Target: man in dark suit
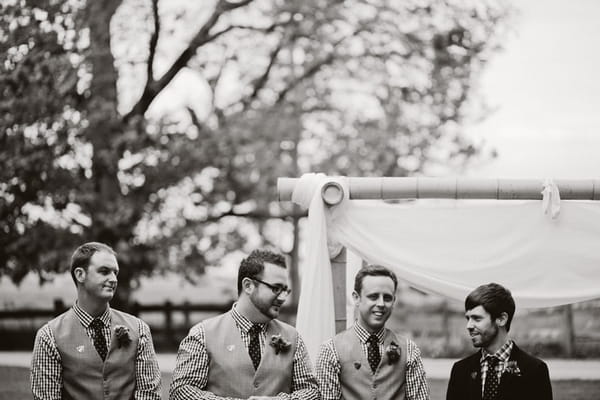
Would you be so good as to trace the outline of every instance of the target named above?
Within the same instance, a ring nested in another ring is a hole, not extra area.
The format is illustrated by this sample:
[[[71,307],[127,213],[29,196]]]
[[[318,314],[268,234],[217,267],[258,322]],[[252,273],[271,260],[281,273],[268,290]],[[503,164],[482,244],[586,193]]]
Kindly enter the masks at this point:
[[[469,294],[465,301],[467,329],[473,344],[480,351],[455,363],[452,369],[446,396],[446,400],[552,400],[552,390],[547,366],[543,361],[528,354],[519,348],[508,336],[512,319],[515,311],[515,304],[510,291],[495,283],[480,286]]]

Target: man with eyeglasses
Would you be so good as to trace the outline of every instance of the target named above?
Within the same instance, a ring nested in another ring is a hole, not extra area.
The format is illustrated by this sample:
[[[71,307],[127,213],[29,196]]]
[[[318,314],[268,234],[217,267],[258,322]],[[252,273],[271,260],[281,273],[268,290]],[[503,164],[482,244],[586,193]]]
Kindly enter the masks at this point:
[[[319,399],[318,387],[304,343],[295,328],[276,319],[284,302],[290,293],[285,260],[282,255],[264,250],[255,250],[241,262],[238,273],[238,288],[239,298],[230,311],[216,317],[205,320],[192,327],[188,335],[180,344],[169,395],[170,400],[211,399]]]

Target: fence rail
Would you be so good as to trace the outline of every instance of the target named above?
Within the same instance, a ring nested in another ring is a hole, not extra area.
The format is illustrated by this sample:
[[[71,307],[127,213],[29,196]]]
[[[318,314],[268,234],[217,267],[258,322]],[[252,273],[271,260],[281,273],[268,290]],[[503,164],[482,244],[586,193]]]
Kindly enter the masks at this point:
[[[587,309],[572,309],[568,307],[536,311],[532,311],[518,318],[515,328],[518,342],[539,348],[538,355],[589,357],[600,357],[600,337],[597,333],[600,326],[600,308],[595,307]],[[464,342],[464,315],[462,311],[448,308],[445,303],[434,306],[411,306],[399,302],[396,306],[392,317],[388,323],[390,327],[411,335],[428,356],[455,356],[471,350],[471,344]],[[145,304],[133,303],[126,311],[139,317],[150,325],[155,346],[162,351],[173,351],[194,324],[211,316],[225,312],[231,308],[232,301],[222,303],[204,304],[194,304],[187,302],[175,304],[167,301],[163,303]],[[55,300],[52,308],[38,309],[0,310],[0,349],[5,350],[19,349],[24,350],[32,348],[36,330],[49,320],[65,311],[69,307],[59,300]],[[284,307],[281,312],[282,320],[294,324],[295,313],[292,307]]]

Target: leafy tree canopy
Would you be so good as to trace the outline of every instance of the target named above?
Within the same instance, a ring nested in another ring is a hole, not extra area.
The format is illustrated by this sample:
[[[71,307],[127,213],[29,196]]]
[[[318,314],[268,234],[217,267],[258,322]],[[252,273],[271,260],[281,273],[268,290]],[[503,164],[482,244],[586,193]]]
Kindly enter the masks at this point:
[[[477,95],[477,78],[502,39],[508,10],[493,1],[371,0],[326,1],[220,0],[198,2],[145,0],[3,0],[0,21],[0,160],[0,273],[18,282],[29,271],[37,271],[42,279],[67,268],[69,255],[78,244],[91,239],[106,242],[119,252],[123,301],[136,277],[158,271],[200,272],[234,249],[247,249],[265,242],[291,252],[298,244],[289,238],[299,215],[293,209],[276,203],[275,178],[315,171],[345,175],[401,176],[436,172],[439,168],[464,167],[479,155],[479,145],[464,135],[461,127],[467,117],[479,116],[486,111]]]

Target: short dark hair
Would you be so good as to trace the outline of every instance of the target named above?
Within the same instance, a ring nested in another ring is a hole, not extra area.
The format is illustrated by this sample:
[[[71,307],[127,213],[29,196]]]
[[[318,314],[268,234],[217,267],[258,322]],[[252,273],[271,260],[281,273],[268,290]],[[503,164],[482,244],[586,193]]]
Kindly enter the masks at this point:
[[[105,251],[112,254],[116,256],[115,251],[109,246],[103,243],[97,242],[88,242],[78,247],[74,252],[71,258],[71,264],[70,268],[71,274],[73,281],[77,284],[74,272],[76,268],[82,268],[87,271],[91,257],[93,256],[93,254],[99,251]]]
[[[238,289],[238,294],[240,294],[242,290],[242,282],[244,278],[257,278],[264,270],[265,263],[271,263],[286,269],[287,267],[284,255],[267,250],[257,249],[259,250],[254,250],[245,258],[241,261],[238,273],[238,279],[237,283]]]
[[[508,316],[506,327],[508,332],[510,330],[510,326],[515,312],[515,303],[510,291],[504,287],[496,283],[489,283],[478,287],[469,294],[465,300],[465,311],[468,311],[478,306],[482,306],[491,316],[492,320],[498,318],[504,311]]]
[[[398,285],[398,281],[396,276],[394,272],[387,268],[383,266],[379,265],[368,265],[361,268],[355,277],[354,287],[354,291],[360,295],[362,288],[362,282],[366,276],[382,276],[391,278],[394,284],[394,291],[396,291]]]

